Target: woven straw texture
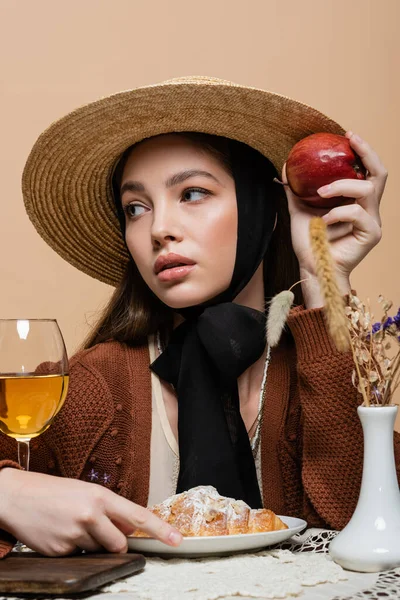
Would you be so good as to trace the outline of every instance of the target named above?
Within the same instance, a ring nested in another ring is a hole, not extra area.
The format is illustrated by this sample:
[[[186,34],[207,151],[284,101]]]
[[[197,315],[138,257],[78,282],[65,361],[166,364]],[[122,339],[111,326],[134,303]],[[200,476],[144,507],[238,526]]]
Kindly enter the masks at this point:
[[[80,107],[54,123],[40,135],[29,156],[22,176],[22,188],[25,206],[29,217],[40,235],[57,253],[74,266],[96,279],[115,286],[121,278],[128,256],[120,231],[114,208],[111,189],[111,178],[115,165],[123,151],[131,145],[151,136],[178,131],[197,131],[229,137],[250,145],[268,157],[280,171],[292,146],[304,136],[321,131],[343,134],[344,130],[336,123],[311,107],[277,94],[209,77],[184,77],[162,83],[121,92]]]

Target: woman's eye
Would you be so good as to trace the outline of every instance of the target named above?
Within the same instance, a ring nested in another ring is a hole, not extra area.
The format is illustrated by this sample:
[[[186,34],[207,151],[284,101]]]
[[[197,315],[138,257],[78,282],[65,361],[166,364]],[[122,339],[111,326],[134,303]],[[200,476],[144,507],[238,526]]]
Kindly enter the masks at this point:
[[[144,206],[136,204],[129,204],[124,207],[124,211],[127,216],[127,217],[132,218],[136,217],[144,213],[146,209],[145,208]]]
[[[184,191],[182,197],[183,200],[189,202],[200,200],[204,198],[206,196],[210,194],[207,190],[200,188],[192,188]]]

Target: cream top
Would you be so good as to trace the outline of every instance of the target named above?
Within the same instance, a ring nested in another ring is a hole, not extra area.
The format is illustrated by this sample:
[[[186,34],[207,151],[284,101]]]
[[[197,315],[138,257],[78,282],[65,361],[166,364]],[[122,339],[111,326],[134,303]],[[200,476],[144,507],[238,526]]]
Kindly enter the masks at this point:
[[[159,503],[176,493],[176,489],[179,470],[179,446],[170,426],[163,398],[160,379],[155,373],[151,372],[152,406],[151,454],[150,461],[150,474],[148,506]],[[262,496],[262,486],[260,450],[262,438],[259,443],[255,460],[258,481]],[[155,338],[152,334],[149,338],[149,345],[150,361],[153,362],[157,358]]]

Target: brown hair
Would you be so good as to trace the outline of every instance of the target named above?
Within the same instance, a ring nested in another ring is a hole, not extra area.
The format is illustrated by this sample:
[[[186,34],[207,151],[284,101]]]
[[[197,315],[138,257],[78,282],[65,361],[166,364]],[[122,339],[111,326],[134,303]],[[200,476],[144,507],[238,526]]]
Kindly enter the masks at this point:
[[[159,331],[164,339],[172,329],[174,311],[166,305],[151,291],[142,278],[133,260],[129,258],[124,275],[96,324],[83,344],[84,350],[97,344],[109,340],[114,340],[137,346],[146,343],[148,335]],[[277,184],[274,192],[277,206],[277,223],[264,259],[264,278],[266,309],[269,301],[276,293],[288,288],[299,279],[299,268],[297,258],[293,250],[290,233],[290,218],[285,194],[282,187]],[[223,137],[194,132],[178,132],[197,145],[202,150],[215,156],[230,174],[231,168],[228,140]],[[133,146],[125,151],[118,164],[114,174],[114,190],[119,189],[125,164]],[[294,290],[296,303],[302,303],[301,286],[296,286]]]

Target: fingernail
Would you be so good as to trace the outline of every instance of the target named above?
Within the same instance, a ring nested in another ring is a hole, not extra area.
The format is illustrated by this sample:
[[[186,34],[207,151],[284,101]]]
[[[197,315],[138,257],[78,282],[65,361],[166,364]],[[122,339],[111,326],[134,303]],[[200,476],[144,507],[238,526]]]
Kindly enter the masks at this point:
[[[323,195],[328,193],[332,190],[331,185],[327,185],[320,187],[317,191],[319,195]]]
[[[178,545],[182,540],[182,535],[178,532],[173,531],[169,534],[168,539],[173,545]]]
[[[358,143],[362,143],[363,141],[361,137],[354,133],[353,132],[352,139]]]

